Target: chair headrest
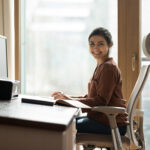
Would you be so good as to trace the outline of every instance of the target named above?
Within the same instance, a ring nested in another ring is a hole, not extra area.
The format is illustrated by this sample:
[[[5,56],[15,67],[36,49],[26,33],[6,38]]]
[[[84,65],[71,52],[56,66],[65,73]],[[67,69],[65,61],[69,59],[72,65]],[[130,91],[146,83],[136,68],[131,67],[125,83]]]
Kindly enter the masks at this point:
[[[144,37],[143,39],[142,48],[143,46],[143,51],[145,55],[146,56],[150,58],[150,33]]]

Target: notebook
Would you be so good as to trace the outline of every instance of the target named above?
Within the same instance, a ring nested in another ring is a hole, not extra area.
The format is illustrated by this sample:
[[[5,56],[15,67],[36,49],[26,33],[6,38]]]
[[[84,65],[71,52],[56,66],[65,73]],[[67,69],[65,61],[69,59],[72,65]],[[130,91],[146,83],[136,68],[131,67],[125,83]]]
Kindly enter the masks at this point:
[[[53,106],[55,104],[56,100],[55,101],[53,97],[49,97],[37,96],[23,95],[19,96],[21,97],[21,101],[25,103],[30,103],[34,104],[47,105]]]

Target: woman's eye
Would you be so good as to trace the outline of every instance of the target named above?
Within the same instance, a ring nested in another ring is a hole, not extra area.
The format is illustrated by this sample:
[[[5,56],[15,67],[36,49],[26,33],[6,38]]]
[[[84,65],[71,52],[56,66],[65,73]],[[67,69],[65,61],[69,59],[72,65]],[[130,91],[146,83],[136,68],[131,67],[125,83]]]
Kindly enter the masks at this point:
[[[98,47],[99,46],[105,45],[102,43],[98,43]]]
[[[94,46],[94,43],[90,43],[90,46]]]

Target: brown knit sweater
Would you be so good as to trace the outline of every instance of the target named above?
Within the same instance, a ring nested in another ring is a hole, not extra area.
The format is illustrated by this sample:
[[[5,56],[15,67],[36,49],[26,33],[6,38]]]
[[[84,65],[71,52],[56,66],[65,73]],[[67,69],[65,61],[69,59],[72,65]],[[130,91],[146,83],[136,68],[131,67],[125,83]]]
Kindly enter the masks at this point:
[[[92,107],[95,106],[111,106],[126,107],[126,102],[123,98],[122,93],[122,83],[121,74],[119,69],[116,64],[113,60],[112,58],[108,58],[105,62],[96,68],[92,78],[88,86],[88,94],[83,99],[79,99],[79,101]],[[102,113],[96,112],[89,110],[84,110],[82,111],[87,112],[88,117],[89,117],[100,122],[109,125],[107,117]],[[119,126],[128,124],[127,121],[127,114],[119,114],[117,117],[117,123]]]

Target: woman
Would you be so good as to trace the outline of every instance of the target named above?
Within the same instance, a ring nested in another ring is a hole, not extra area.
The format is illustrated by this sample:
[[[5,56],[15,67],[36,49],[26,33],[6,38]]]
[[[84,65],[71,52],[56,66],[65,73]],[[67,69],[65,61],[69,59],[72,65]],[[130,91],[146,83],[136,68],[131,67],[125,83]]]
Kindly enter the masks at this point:
[[[109,57],[109,51],[113,44],[112,39],[112,37],[109,31],[103,28],[95,28],[97,29],[93,30],[88,39],[90,52],[96,60],[97,62],[97,66],[95,70],[92,78],[88,86],[88,93],[86,96],[82,97],[70,97],[66,95],[61,92],[55,92],[50,96],[52,96],[56,99],[71,99],[69,100],[75,99],[79,101],[92,107],[95,106],[111,106],[126,107],[125,105],[126,101],[123,99],[122,92],[122,82],[120,70],[112,58]],[[111,134],[111,132],[108,121],[107,117],[102,113],[88,110],[82,110],[86,112],[87,112],[87,116],[81,117],[76,118],[76,124],[77,132],[84,133],[94,133],[107,134]],[[119,130],[121,135],[125,135],[127,128],[127,114],[119,114],[116,119],[117,119],[117,122]]]

